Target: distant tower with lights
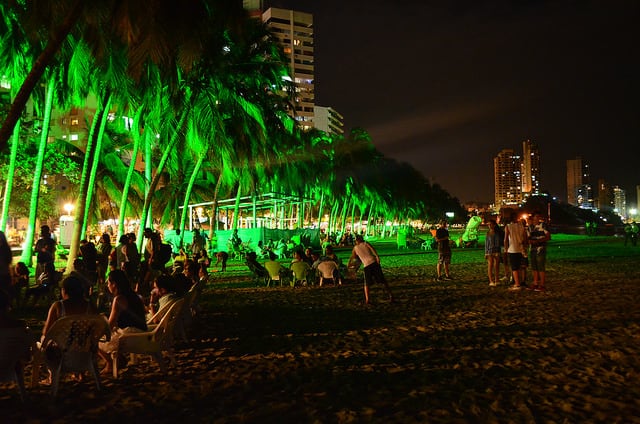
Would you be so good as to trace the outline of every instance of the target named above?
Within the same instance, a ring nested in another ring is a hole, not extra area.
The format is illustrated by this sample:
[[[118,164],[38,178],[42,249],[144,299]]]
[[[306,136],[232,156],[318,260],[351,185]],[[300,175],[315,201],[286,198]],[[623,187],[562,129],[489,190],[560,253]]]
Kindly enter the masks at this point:
[[[498,209],[504,206],[513,206],[522,203],[522,160],[520,156],[516,154],[514,150],[510,149],[502,149],[494,159],[495,206]]]
[[[539,194],[540,186],[540,156],[537,144],[534,143],[528,140],[522,142],[523,147],[522,164],[522,189],[523,197],[525,198],[530,196]]]
[[[578,206],[584,208],[591,208],[594,206],[593,195],[593,189],[590,182],[590,174],[589,165],[583,162],[581,157],[579,156],[574,159],[570,159],[566,161],[567,173],[567,202],[572,205]]]
[[[626,219],[627,214],[626,213],[626,191],[618,186],[613,186],[614,204],[614,210],[618,215],[624,219]]]
[[[295,110],[292,114],[303,130],[313,128],[315,99],[314,86],[314,38],[313,15],[308,13],[285,9],[269,8],[262,15],[262,20],[279,41],[289,59],[289,66],[295,89],[294,106]],[[250,3],[258,3],[245,0],[245,8]]]

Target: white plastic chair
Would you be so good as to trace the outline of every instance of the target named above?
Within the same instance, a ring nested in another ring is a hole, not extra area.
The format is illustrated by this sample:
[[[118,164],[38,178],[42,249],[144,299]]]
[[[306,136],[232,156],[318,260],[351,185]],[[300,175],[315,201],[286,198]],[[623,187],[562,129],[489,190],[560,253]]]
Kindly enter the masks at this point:
[[[66,372],[78,372],[89,371],[93,375],[97,390],[101,390],[100,378],[97,363],[97,355],[99,343],[103,337],[110,338],[110,329],[107,320],[104,315],[92,314],[85,314],[81,315],[71,315],[60,318],[52,326],[47,333],[41,345],[45,361],[52,374],[51,394],[54,398],[57,394],[61,375]]]
[[[120,335],[118,340],[117,347],[111,354],[113,362],[113,374],[114,378],[118,378],[118,360],[119,355],[123,355],[130,354],[132,364],[136,364],[136,355],[142,354],[151,356],[158,364],[162,372],[167,372],[162,353],[167,352],[172,365],[176,365],[173,348],[175,339],[174,336],[174,330],[184,305],[184,297],[175,301],[171,307],[163,317],[158,325],[150,331],[145,332],[125,333]]]
[[[337,264],[332,260],[325,260],[320,263],[317,268],[320,275],[319,286],[321,287],[326,280],[330,280],[330,281],[335,284],[339,281],[336,281],[336,276],[338,268]]]
[[[34,343],[34,339],[29,329],[24,327],[12,328],[0,329],[0,381],[15,381],[18,387],[23,403],[27,398],[24,381],[24,371],[19,361],[28,361],[31,357],[31,350]]]

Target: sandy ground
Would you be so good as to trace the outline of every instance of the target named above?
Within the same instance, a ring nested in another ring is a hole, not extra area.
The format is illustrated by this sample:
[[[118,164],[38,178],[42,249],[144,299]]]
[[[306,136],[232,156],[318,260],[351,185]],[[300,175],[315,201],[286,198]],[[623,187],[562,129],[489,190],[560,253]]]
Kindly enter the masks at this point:
[[[156,364],[146,359],[126,369],[120,379],[104,378],[104,390],[98,393],[90,380],[62,382],[57,401],[51,401],[45,386],[30,390],[30,401],[23,407],[13,386],[3,383],[0,387],[0,422],[114,422],[133,419],[157,422],[237,423],[242,422],[395,422],[504,422],[525,423],[640,422],[640,290],[639,253],[623,257],[596,257],[558,260],[549,264],[547,293],[509,291],[504,287],[489,287],[483,262],[457,264],[454,251],[453,282],[434,283],[434,258],[419,254],[383,257],[383,267],[398,301],[387,303],[379,286],[372,287],[373,306],[363,306],[361,284],[306,288],[217,288],[229,282],[248,278],[239,264],[232,264],[229,274],[215,274],[202,299],[203,312],[190,333],[191,341],[178,344],[178,366],[162,376]]]

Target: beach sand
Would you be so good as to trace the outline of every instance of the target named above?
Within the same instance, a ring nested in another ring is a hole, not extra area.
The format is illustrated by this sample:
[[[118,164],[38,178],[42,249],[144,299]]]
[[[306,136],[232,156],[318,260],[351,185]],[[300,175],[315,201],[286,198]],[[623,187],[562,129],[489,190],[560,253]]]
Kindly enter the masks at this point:
[[[229,274],[215,273],[201,300],[202,312],[190,332],[190,341],[177,343],[178,366],[165,375],[147,358],[125,369],[120,379],[103,378],[104,390],[98,393],[89,377],[82,382],[62,381],[57,401],[50,402],[46,385],[29,390],[30,401],[22,407],[14,386],[4,383],[0,387],[1,422],[143,422],[174,423],[302,422],[319,423],[381,422],[388,423],[434,422],[504,422],[525,423],[640,422],[640,277],[638,255],[566,259],[549,263],[547,292],[509,291],[506,286],[489,287],[483,262],[457,264],[455,251],[452,269],[455,281],[434,282],[434,258],[421,254],[383,257],[383,268],[396,298],[395,304],[386,301],[380,286],[372,286],[373,306],[364,306],[361,283],[317,288],[215,288],[223,283],[248,277],[240,264],[231,264]]]

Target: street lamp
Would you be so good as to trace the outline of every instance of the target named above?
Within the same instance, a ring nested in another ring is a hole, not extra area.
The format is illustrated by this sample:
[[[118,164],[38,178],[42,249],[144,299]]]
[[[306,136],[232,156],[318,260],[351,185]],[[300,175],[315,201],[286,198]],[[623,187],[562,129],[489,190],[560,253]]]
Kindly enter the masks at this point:
[[[70,203],[66,203],[63,207],[67,214],[67,215],[71,215],[72,210],[74,209],[74,205]]]

